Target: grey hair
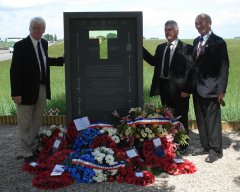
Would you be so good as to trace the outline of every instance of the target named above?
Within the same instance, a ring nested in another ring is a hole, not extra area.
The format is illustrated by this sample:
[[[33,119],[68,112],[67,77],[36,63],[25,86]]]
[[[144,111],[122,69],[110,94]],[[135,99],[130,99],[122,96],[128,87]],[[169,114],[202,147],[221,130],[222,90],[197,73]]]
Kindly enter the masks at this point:
[[[172,26],[176,29],[174,30],[179,30],[179,28],[177,22],[173,20],[168,20],[167,22],[166,20],[165,27],[168,26]]]
[[[200,14],[195,18],[200,18],[206,21],[211,24],[212,24],[212,22],[211,18],[208,14],[202,13]]]
[[[30,22],[30,29],[31,29],[33,25],[34,27],[34,24],[40,24],[44,26],[45,29],[46,27],[46,23],[44,19],[40,17],[35,17],[31,19]]]

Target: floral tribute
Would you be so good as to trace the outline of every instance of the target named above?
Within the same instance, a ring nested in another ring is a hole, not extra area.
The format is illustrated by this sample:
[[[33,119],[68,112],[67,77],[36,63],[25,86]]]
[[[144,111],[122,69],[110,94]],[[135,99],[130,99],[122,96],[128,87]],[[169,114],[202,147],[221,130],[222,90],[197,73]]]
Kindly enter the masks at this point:
[[[196,167],[189,161],[180,159],[182,163],[179,163],[180,154],[178,153],[179,144],[186,145],[188,137],[181,122],[178,121],[178,118],[174,118],[172,110],[166,107],[156,108],[152,105],[145,105],[143,109],[139,107],[137,108],[131,108],[128,115],[122,118],[115,110],[114,116],[120,119],[120,125],[118,125],[119,132],[122,140],[126,140],[130,141],[137,150],[140,156],[144,161],[145,166],[149,168],[161,168],[166,172],[173,175],[184,174],[192,173],[196,171]],[[157,138],[161,145],[157,146],[154,145],[154,142]]]
[[[178,139],[178,143],[183,145],[187,144],[188,137],[185,131],[183,126],[173,115],[171,109],[165,107],[161,108],[156,108],[152,105],[145,105],[143,109],[139,107],[137,108],[131,108],[128,115],[124,117],[120,117],[120,116],[115,110],[114,116],[120,118],[120,125],[118,126],[120,134],[122,138],[128,138],[134,141],[138,145],[142,146],[146,140],[150,140],[157,137],[167,137],[174,138]],[[176,146],[177,148],[177,143],[174,143]]]
[[[99,123],[92,124],[85,129],[78,131],[74,123],[70,123],[66,128],[59,126],[52,126],[41,132],[40,137],[41,144],[40,153],[37,161],[30,164],[25,163],[22,168],[23,170],[36,175],[32,182],[34,186],[40,189],[55,189],[71,185],[74,181],[82,183],[105,182],[103,181],[126,183],[144,186],[154,183],[155,179],[152,169],[158,168],[170,174],[177,175],[195,173],[196,167],[189,161],[181,158],[177,152],[179,144],[186,144],[188,138],[181,123],[173,115],[172,111],[167,108],[156,108],[151,105],[145,105],[144,108],[131,108],[128,115],[121,117],[116,111],[112,114],[119,119],[119,124],[115,126],[109,124]],[[61,173],[53,174],[56,164],[64,167]]]
[[[68,157],[65,162],[66,166],[66,169],[75,180],[80,183],[86,183],[107,181],[111,177],[117,174],[118,167],[124,166],[124,163],[121,163],[115,160],[115,153],[113,149],[107,147],[108,145],[116,147],[116,143],[111,137],[115,138],[117,130],[113,130],[115,129],[107,124],[102,126],[94,124],[92,126],[80,132],[73,145],[75,152],[71,153]]]
[[[74,181],[74,180],[69,173],[65,172],[61,175],[57,176],[51,176],[51,173],[54,168],[56,164],[61,164],[65,159],[72,151],[71,149],[68,149],[68,143],[65,136],[66,134],[66,130],[63,126],[59,126],[53,125],[39,133],[39,138],[41,145],[40,152],[37,161],[29,164],[25,162],[22,167],[22,170],[30,173],[35,174],[35,176],[32,181],[32,184],[36,187],[40,189],[57,189],[61,187],[65,187],[71,185]]]

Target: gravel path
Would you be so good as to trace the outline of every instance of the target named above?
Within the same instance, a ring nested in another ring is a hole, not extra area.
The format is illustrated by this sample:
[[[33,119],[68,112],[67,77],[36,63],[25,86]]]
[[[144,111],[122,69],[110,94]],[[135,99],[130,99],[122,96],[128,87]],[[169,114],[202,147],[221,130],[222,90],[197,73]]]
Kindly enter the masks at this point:
[[[240,132],[223,132],[224,155],[223,158],[214,163],[210,164],[204,162],[206,155],[192,156],[191,154],[195,151],[200,148],[198,131],[193,129],[190,135],[190,146],[188,152],[184,157],[194,163],[198,169],[196,173],[187,175],[172,176],[164,173],[157,177],[155,183],[147,187],[143,187],[125,184],[113,183],[108,183],[80,184],[76,183],[66,188],[58,190],[56,191],[65,192],[123,192],[133,191],[150,192],[155,192],[159,191],[164,192],[217,192],[224,192],[228,191],[235,192],[240,192]],[[27,173],[21,171],[23,160],[17,160],[16,157],[19,153],[19,147],[16,135],[16,126],[0,126],[0,192],[33,192],[42,191],[32,186],[32,180],[33,176]]]

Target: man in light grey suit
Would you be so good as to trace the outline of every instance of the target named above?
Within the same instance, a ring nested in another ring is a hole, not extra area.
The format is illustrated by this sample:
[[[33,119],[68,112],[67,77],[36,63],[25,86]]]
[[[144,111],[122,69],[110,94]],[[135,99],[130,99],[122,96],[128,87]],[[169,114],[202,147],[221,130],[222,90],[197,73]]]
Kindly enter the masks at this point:
[[[222,147],[222,138],[221,115],[221,111],[220,104],[225,104],[223,99],[225,95],[228,81],[229,65],[229,61],[226,43],[222,38],[214,34],[211,29],[211,17],[206,14],[201,14],[196,17],[195,24],[196,28],[201,35],[194,40],[193,45],[194,49],[193,53],[194,67],[194,77],[193,81],[194,90],[193,95],[194,107],[196,116],[197,124],[199,131],[201,144],[203,148],[203,152],[209,154],[205,161],[211,163],[217,160],[223,156]]]

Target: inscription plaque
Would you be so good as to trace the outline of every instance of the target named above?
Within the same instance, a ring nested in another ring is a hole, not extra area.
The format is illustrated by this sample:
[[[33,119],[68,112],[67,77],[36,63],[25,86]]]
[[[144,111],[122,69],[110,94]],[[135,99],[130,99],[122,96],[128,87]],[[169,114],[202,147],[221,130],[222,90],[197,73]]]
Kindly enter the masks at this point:
[[[103,122],[114,123],[114,118],[111,113],[116,110],[121,114],[126,115],[131,107],[143,106],[143,71],[142,48],[142,12],[77,12],[64,12],[64,37],[65,55],[67,111],[67,119],[70,121],[79,117],[88,116],[91,122]]]

